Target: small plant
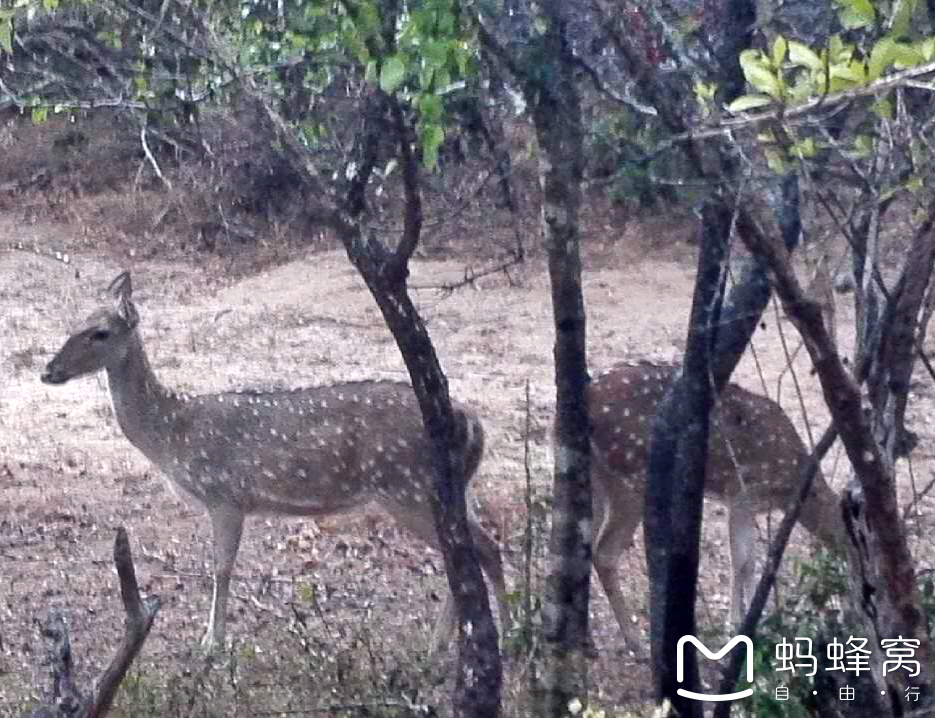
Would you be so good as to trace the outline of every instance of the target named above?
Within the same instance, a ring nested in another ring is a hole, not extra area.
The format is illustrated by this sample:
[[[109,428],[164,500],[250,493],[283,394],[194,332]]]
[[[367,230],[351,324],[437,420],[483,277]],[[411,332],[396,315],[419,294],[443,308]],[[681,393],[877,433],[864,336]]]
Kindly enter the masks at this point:
[[[820,643],[822,634],[828,631],[830,621],[835,620],[838,612],[832,605],[832,600],[846,593],[846,567],[840,559],[825,551],[821,551],[808,559],[792,564],[798,590],[762,620],[754,647],[754,694],[741,708],[742,715],[759,718],[806,718],[812,714],[810,708],[814,701],[815,678],[805,675],[805,671],[782,671],[777,661],[777,646],[785,642],[791,646],[790,651],[795,651],[797,640],[808,639],[812,648]],[[818,664],[817,669],[821,671],[821,657],[814,651]],[[748,683],[742,682],[737,689],[751,687]]]

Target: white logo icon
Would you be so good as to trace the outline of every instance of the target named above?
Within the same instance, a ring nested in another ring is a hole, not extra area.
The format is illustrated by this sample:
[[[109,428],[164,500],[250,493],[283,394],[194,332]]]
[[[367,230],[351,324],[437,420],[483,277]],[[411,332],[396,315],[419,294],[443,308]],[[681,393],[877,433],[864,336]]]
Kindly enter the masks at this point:
[[[680,638],[677,645],[677,682],[681,683],[684,679],[684,647],[687,642],[694,645],[698,651],[708,658],[716,661],[730,652],[733,647],[739,643],[743,643],[746,649],[746,679],[749,683],[753,683],[753,647],[752,640],[747,636],[736,636],[730,641],[717,653],[710,652],[703,643],[694,636],[687,635]],[[679,688],[676,694],[690,699],[702,701],[729,701],[751,696],[753,692],[752,687],[747,689],[729,694],[703,694]]]

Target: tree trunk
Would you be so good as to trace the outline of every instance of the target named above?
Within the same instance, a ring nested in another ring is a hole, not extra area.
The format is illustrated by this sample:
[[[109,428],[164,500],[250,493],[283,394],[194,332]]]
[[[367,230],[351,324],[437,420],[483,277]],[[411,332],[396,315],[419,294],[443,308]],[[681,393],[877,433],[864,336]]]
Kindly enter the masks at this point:
[[[726,253],[731,224],[731,214],[723,205],[710,201],[703,206],[702,241],[682,375],[664,401],[657,416],[650,450],[645,511],[648,562],[650,569],[653,664],[658,700],[669,699],[675,714],[687,718],[701,715],[702,702],[677,695],[678,688],[699,692],[697,660],[693,651],[685,650],[684,681],[678,682],[676,670],[678,641],[683,635],[696,635],[695,608],[710,416],[716,394],[710,371],[726,277]]]
[[[585,702],[587,686],[586,646],[588,633],[592,525],[589,423],[585,392],[588,380],[585,339],[586,322],[581,277],[578,216],[581,198],[580,184],[583,172],[583,135],[579,97],[573,73],[573,58],[566,33],[566,20],[561,2],[554,0],[542,4],[547,26],[543,39],[541,58],[545,65],[535,76],[540,81],[526,85],[542,157],[542,219],[548,258],[554,324],[556,333],[554,348],[556,396],[554,485],[550,555],[543,619],[545,664],[541,681],[541,713],[545,716],[567,716],[570,701],[577,698]]]

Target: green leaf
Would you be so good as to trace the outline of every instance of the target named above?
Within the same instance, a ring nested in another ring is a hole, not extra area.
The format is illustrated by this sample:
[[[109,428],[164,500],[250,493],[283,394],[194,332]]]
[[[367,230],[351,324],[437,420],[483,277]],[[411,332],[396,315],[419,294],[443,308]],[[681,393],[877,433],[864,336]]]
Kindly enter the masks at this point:
[[[873,141],[871,137],[867,135],[858,135],[853,142],[853,150],[857,155],[859,157],[867,157],[873,152]]]
[[[821,70],[824,64],[818,54],[806,45],[800,42],[794,40],[789,42],[789,58],[792,63],[796,65],[804,66],[812,70]]]
[[[40,124],[45,123],[48,117],[48,108],[45,106],[40,106],[36,107],[33,107],[31,111],[31,119],[34,124]]]
[[[10,17],[4,17],[0,16],[0,50],[2,50],[8,54],[12,54],[13,50],[12,45],[12,23]]]
[[[438,40],[432,40],[424,44],[422,55],[426,63],[436,68],[442,68],[446,66],[448,58],[448,43]]]
[[[867,64],[867,78],[870,83],[881,77],[886,68],[890,65],[893,59],[895,48],[895,41],[889,37],[884,37],[875,43],[871,50],[870,57]]]
[[[379,84],[380,88],[386,93],[391,94],[397,89],[402,82],[405,76],[405,65],[402,58],[398,55],[395,55],[386,60],[381,68]]]
[[[440,98],[433,94],[425,94],[419,100],[420,121],[424,124],[440,124],[442,117],[442,103]]]
[[[857,85],[861,85],[866,84],[866,69],[860,60],[852,60],[845,64],[836,64],[829,67],[831,76],[830,88],[833,92],[851,88]]]
[[[794,144],[790,149],[790,153],[806,159],[813,157],[816,153],[816,146],[813,138],[807,138]]]
[[[840,57],[847,51],[847,49],[839,35],[836,34],[831,36],[828,43],[829,58],[832,63],[835,63],[840,61],[845,58]]]
[[[900,68],[913,67],[924,61],[924,55],[920,47],[910,43],[898,42],[891,36],[881,38],[875,43],[871,51],[868,63],[868,80],[872,82],[880,77],[892,66]]]
[[[858,29],[872,26],[876,18],[876,13],[871,0],[836,0],[836,3],[839,7],[839,18],[845,29]]]
[[[697,99],[701,101],[709,101],[714,99],[717,87],[714,83],[704,83],[700,81],[696,81],[694,87],[694,92]]]
[[[421,137],[422,143],[423,163],[427,169],[434,169],[437,163],[438,149],[444,140],[444,129],[439,125],[434,124],[432,125],[424,126]]]
[[[784,174],[786,169],[786,163],[781,152],[774,149],[767,149],[765,152],[767,162],[767,166],[776,174]]]
[[[758,95],[744,95],[736,99],[728,105],[727,109],[733,113],[738,113],[766,106],[772,103],[773,99],[769,96],[760,94]]]
[[[817,93],[823,91],[824,87],[823,72],[822,75],[810,78],[804,77],[798,79],[787,91],[787,101],[791,104],[798,104],[807,100],[813,93]]]
[[[917,48],[924,62],[930,62],[935,56],[935,38],[927,38],[917,43]]]
[[[780,97],[780,83],[775,73],[767,66],[764,56],[760,52],[753,50],[744,50],[740,56],[740,63],[746,79],[755,89],[776,99]]]
[[[904,38],[909,34],[911,21],[917,6],[917,0],[902,0],[893,4],[893,14],[890,19],[890,32],[893,37]]]
[[[900,42],[895,45],[894,51],[893,64],[895,68],[902,69],[919,65],[924,62],[924,58],[920,48],[911,43]]]
[[[782,64],[787,52],[789,44],[783,36],[779,35],[774,41],[771,54],[772,64],[774,68],[778,69]]]

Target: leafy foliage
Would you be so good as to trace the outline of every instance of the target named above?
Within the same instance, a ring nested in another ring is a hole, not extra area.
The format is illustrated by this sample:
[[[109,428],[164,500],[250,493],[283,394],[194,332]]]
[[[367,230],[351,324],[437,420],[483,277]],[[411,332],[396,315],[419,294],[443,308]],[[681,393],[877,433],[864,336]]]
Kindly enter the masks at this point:
[[[904,20],[893,23],[893,30],[878,39],[867,49],[860,48],[856,43],[846,42],[840,34],[833,35],[825,47],[814,49],[803,43],[777,36],[768,50],[748,49],[740,53],[740,63],[747,81],[756,92],[739,97],[728,106],[729,111],[737,113],[772,105],[794,106],[814,97],[868,86],[890,72],[919,66],[935,59],[935,36],[910,41],[898,28],[907,25]],[[869,0],[839,0],[841,22],[846,29],[863,28],[875,24],[876,12]],[[910,3],[900,3],[897,11],[903,19]]]

